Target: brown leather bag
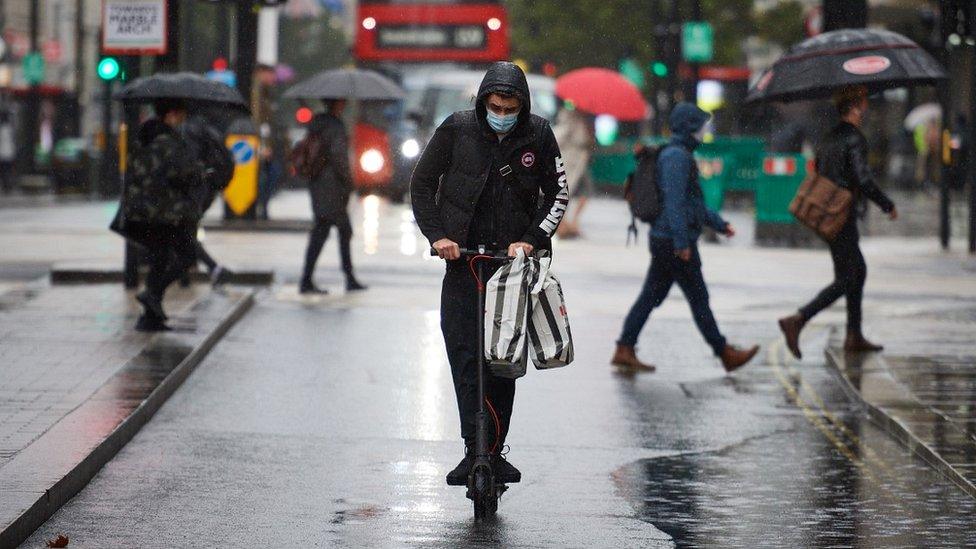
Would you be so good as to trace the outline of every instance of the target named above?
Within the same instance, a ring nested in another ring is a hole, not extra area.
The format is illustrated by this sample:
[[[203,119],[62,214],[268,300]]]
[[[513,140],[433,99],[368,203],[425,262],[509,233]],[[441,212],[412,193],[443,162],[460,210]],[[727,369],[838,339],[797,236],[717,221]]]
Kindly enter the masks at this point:
[[[812,229],[820,236],[828,241],[833,241],[850,217],[853,193],[816,172],[812,172],[802,183],[788,209],[797,219],[802,224]]]

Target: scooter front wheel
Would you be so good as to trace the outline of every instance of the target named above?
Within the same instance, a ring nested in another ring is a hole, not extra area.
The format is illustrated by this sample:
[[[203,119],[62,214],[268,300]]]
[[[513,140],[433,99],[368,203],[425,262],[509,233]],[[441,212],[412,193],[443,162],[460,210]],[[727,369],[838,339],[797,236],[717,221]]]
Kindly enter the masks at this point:
[[[481,520],[494,516],[497,511],[497,495],[493,485],[491,474],[489,468],[480,468],[473,472],[471,497],[474,509],[474,519]]]

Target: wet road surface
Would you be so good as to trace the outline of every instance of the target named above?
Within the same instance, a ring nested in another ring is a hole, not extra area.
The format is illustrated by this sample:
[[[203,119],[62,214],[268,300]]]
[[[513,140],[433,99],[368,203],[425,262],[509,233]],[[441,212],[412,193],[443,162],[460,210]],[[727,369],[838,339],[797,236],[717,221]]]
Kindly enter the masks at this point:
[[[760,547],[958,547],[976,544],[976,503],[872,425],[847,399],[821,360],[827,326],[814,325],[804,341],[807,358],[802,364],[786,359],[773,321],[785,294],[807,293],[807,288],[770,287],[761,277],[727,275],[711,287],[719,321],[731,341],[764,343],[761,358],[731,378],[725,375],[693,327],[680,294],[675,291],[642,333],[641,354],[659,365],[656,374],[632,376],[609,367],[607,360],[624,314],[639,285],[647,252],[614,248],[603,253],[586,244],[567,244],[556,256],[576,339],[577,363],[558,371],[531,371],[518,385],[509,456],[525,479],[503,496],[497,522],[477,525],[462,489],[446,487],[443,477],[461,456],[456,409],[438,319],[439,266],[418,256],[371,260],[360,276],[373,286],[365,295],[301,298],[291,284],[270,289],[157,415],[80,494],[35,533],[25,546],[36,547],[59,532],[69,535],[72,547],[291,546]],[[401,224],[401,212],[393,209],[381,223]],[[724,252],[705,247],[704,262]],[[603,262],[620,265],[612,273],[598,267]]]

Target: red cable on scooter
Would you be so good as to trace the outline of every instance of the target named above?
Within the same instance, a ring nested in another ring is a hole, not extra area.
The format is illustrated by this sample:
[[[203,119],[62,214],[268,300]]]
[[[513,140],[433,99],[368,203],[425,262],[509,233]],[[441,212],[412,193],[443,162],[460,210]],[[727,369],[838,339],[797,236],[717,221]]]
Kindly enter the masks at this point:
[[[495,259],[491,256],[487,255],[477,255],[469,258],[469,269],[471,273],[477,284],[478,291],[483,291],[485,287],[482,280],[478,276],[475,270],[475,262],[479,259],[489,259],[487,260]]]
[[[486,395],[485,401],[492,416],[495,424],[496,430],[496,436],[493,447],[489,452],[490,454],[494,454],[498,447],[500,440],[501,434],[500,419],[498,415],[490,401]]]

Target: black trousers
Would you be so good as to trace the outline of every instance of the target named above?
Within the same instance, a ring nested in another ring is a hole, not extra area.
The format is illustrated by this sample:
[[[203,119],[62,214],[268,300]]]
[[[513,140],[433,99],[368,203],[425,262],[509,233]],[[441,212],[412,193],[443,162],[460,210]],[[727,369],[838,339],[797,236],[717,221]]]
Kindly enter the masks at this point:
[[[146,280],[146,287],[149,293],[161,299],[169,285],[179,279],[188,268],[192,266],[196,259],[196,243],[195,232],[192,227],[175,227],[159,225],[148,228],[149,234],[149,242],[147,246],[147,257],[149,268]]]
[[[848,331],[860,333],[862,322],[862,306],[863,290],[867,273],[866,263],[859,247],[859,235],[856,218],[853,214],[834,240],[829,243],[829,247],[834,266],[834,281],[820,292],[812,301],[799,310],[800,315],[806,320],[813,318],[816,314],[830,306],[842,296],[846,297]]]
[[[475,444],[476,428],[476,416],[479,407],[477,391],[478,361],[478,322],[477,315],[481,313],[476,283],[465,261],[454,261],[449,263],[442,285],[441,308],[441,325],[454,382],[461,426],[462,437],[468,446]],[[496,443],[496,427],[500,434],[497,444],[499,452],[504,444],[509,429],[515,394],[515,380],[496,377],[487,372],[485,397],[498,416],[499,424],[493,424],[493,415],[489,410],[489,446]],[[491,269],[485,264],[486,278],[490,278]]]
[[[336,225],[339,235],[339,249],[342,268],[347,278],[352,276],[353,272],[351,257],[351,249],[352,227],[348,216],[344,216],[337,220],[320,217],[316,218],[315,223],[310,233],[303,272],[303,282],[311,282],[317,260],[323,248],[332,227]]]

